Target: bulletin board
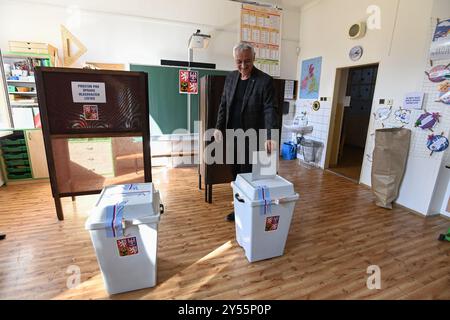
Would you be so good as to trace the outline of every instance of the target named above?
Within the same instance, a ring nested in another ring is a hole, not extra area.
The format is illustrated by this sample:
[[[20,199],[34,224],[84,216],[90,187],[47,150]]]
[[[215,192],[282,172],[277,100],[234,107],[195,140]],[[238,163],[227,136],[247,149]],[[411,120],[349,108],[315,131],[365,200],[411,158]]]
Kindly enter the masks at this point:
[[[426,159],[431,162],[433,161],[440,162],[443,157],[444,153],[436,153],[432,156],[430,156],[430,151],[427,147],[426,142],[431,134],[439,134],[444,133],[444,136],[449,137],[450,119],[450,106],[438,101],[441,94],[438,89],[439,85],[446,81],[438,82],[431,82],[427,74],[424,72],[422,86],[419,92],[423,92],[425,96],[422,110],[411,110],[410,116],[411,120],[408,126],[413,128],[412,133],[411,143],[409,156],[415,158],[421,158]],[[439,113],[440,117],[439,121],[432,131],[430,130],[423,130],[414,126],[415,120],[426,111],[432,113]],[[433,67],[440,65],[446,66],[450,64],[450,59],[441,59],[433,58],[432,50],[430,50],[428,62],[424,71],[428,73]],[[436,34],[439,21],[432,19],[430,25],[429,33],[430,41],[430,48],[432,48]],[[440,20],[443,21],[448,21],[450,19]]]
[[[430,151],[427,147],[427,142],[431,134],[440,135],[442,132],[445,137],[449,138],[450,118],[450,105],[438,101],[442,93],[437,89],[446,81],[438,82],[431,81],[426,73],[438,66],[446,66],[450,64],[450,59],[442,59],[440,60],[433,58],[433,40],[436,36],[438,30],[437,26],[443,21],[450,20],[446,19],[437,21],[434,19],[430,19],[429,34],[430,51],[427,58],[425,69],[422,74],[422,83],[418,91],[424,94],[422,109],[403,109],[402,102],[394,105],[391,110],[388,110],[384,118],[375,117],[374,125],[375,129],[396,127],[403,127],[411,129],[411,138],[408,158],[423,159],[427,161],[431,167],[433,163],[441,163],[445,153],[441,152],[436,152],[430,155]],[[439,122],[430,130],[424,130],[416,126],[416,121],[425,112],[440,114]],[[372,152],[374,145],[374,132],[370,136],[367,158],[372,162]],[[410,91],[417,90],[417,88],[411,88]],[[387,109],[384,107],[378,107],[378,109]]]
[[[35,71],[39,105],[50,179],[58,220],[64,220],[60,198],[99,193],[105,185],[147,182],[151,182],[150,130],[149,125],[148,81],[147,73],[139,72],[39,67]]]
[[[241,41],[250,43],[255,49],[256,56],[255,63],[256,67],[270,75],[276,77],[280,77],[280,65],[281,33],[281,11],[273,8],[267,8],[259,6],[247,4],[243,4],[241,8],[240,39]]]

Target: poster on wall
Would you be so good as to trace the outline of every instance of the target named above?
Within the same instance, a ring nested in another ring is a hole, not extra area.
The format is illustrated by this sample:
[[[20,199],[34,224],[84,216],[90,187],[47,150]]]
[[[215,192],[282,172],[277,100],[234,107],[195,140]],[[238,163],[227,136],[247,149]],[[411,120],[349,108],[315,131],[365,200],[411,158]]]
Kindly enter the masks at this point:
[[[198,94],[198,72],[196,71],[184,70],[179,70],[179,93],[182,94]]]
[[[300,79],[300,92],[299,99],[318,99],[319,95],[322,57],[319,57],[311,59],[302,61],[302,65]]]
[[[247,4],[243,4],[241,8],[240,41],[251,43],[255,50],[255,66],[259,69],[267,73],[272,76],[280,76],[280,67],[281,27],[281,11],[275,8],[270,8]]]
[[[439,60],[450,59],[450,19],[446,19],[441,21],[437,23],[430,50],[430,59],[434,61],[435,60]]]

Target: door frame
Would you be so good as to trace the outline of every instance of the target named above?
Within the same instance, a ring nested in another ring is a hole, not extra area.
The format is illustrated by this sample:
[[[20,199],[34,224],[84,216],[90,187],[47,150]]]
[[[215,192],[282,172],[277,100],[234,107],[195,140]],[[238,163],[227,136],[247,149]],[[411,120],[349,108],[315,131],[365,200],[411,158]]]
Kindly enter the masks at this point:
[[[346,95],[348,76],[349,69],[372,66],[378,66],[378,71],[380,66],[380,62],[372,62],[370,63],[348,66],[336,68],[335,78],[330,118],[325,161],[324,166],[325,169],[329,169],[333,165],[337,164],[340,144],[342,127],[343,123],[344,109],[343,104],[340,100],[341,95]],[[377,77],[375,83],[374,95],[372,99],[372,104],[371,109],[373,109],[373,103],[374,101],[376,88],[378,84],[379,72],[377,72]],[[368,137],[370,134],[369,129],[366,137],[365,148],[367,147]],[[370,127],[370,121],[369,119],[368,130]],[[360,177],[358,181],[359,184]]]

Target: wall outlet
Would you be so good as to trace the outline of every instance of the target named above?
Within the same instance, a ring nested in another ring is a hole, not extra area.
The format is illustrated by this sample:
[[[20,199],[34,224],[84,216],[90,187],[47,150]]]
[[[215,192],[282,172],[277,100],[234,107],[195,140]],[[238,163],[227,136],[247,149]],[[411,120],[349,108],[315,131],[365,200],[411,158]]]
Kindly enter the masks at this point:
[[[386,101],[386,105],[391,106],[393,106],[394,102],[394,100],[392,99],[387,99]]]

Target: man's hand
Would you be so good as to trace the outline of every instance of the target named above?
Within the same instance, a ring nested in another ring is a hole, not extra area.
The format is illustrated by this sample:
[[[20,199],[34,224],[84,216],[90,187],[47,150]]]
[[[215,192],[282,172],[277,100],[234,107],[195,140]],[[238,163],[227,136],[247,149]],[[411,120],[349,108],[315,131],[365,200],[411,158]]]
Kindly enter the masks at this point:
[[[275,151],[277,147],[276,148],[277,144],[276,141],[272,140],[267,140],[265,143],[265,148],[268,154],[270,154],[274,151]]]
[[[213,134],[214,136],[215,142],[219,142],[219,144],[222,140],[223,136],[222,137],[222,132],[220,130],[216,129],[215,129]]]

